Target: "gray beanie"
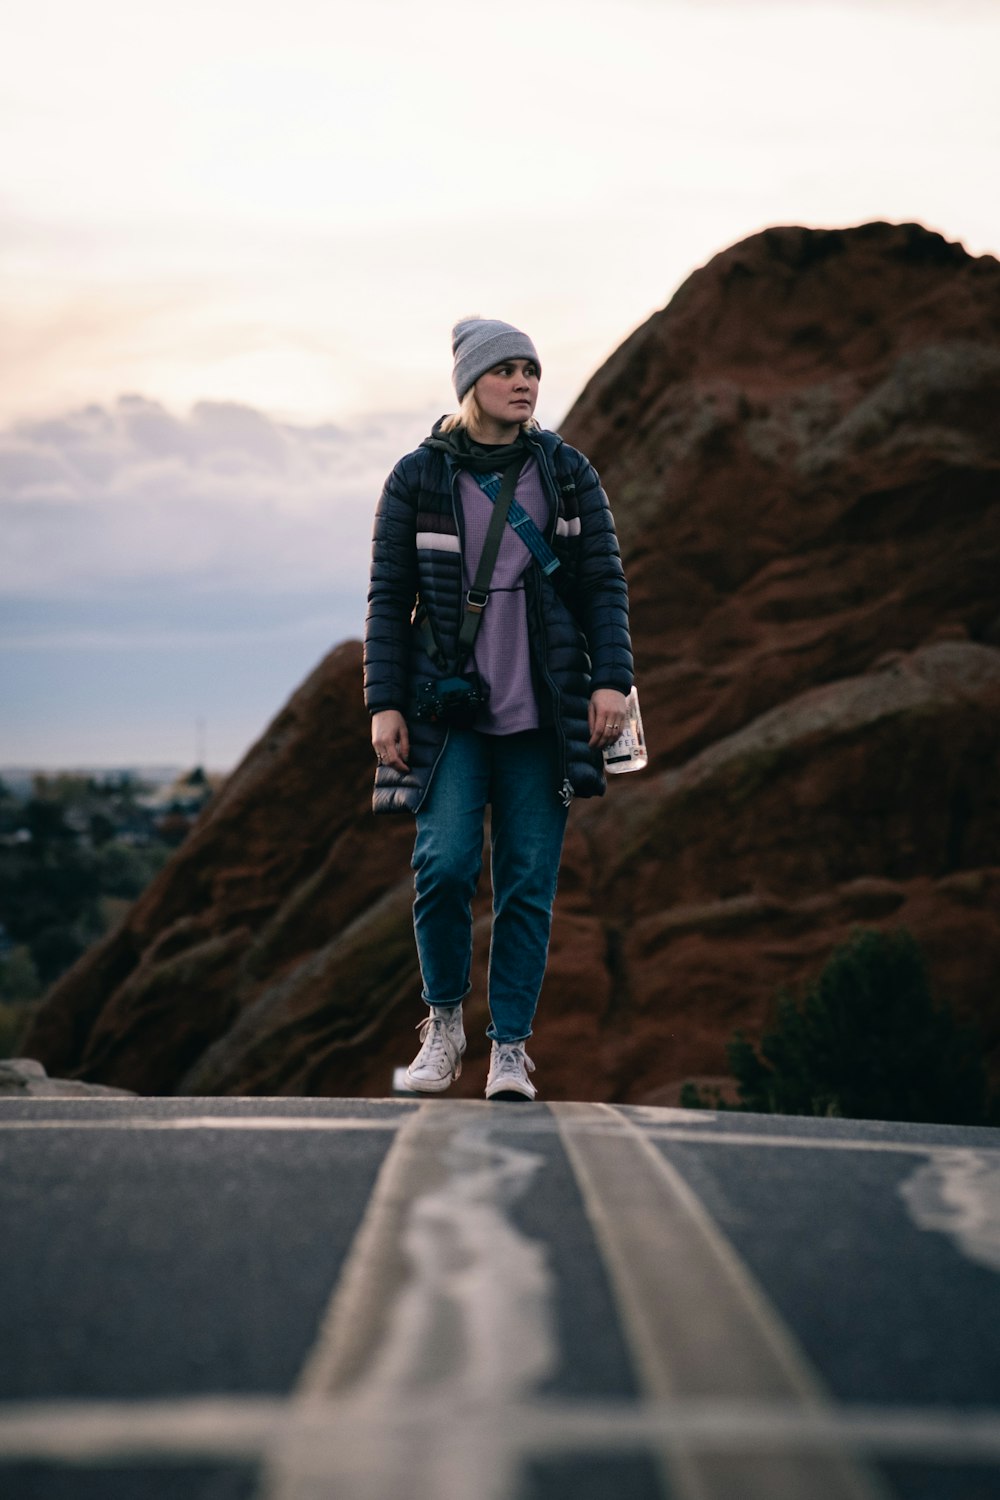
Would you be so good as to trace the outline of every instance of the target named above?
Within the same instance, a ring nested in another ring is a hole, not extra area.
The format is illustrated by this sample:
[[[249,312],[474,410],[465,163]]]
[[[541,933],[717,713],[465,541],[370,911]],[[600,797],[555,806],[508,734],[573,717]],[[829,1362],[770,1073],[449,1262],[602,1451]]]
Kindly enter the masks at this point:
[[[522,358],[533,360],[541,373],[541,365],[533,343],[528,336],[511,325],[501,321],[471,317],[456,324],[452,333],[452,346],[454,357],[453,383],[460,402],[482,374],[507,359]]]

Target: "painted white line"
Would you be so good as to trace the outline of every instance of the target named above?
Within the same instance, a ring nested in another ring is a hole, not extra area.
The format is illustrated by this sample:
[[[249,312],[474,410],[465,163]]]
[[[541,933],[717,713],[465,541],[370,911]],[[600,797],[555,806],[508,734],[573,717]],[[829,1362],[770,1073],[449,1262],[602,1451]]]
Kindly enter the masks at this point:
[[[653,1399],[791,1400],[816,1419],[830,1410],[825,1390],[800,1347],[730,1244],[718,1230],[695,1194],[642,1130],[617,1113],[627,1126],[628,1148],[620,1138],[585,1134],[573,1128],[596,1112],[615,1114],[609,1106],[554,1104],[549,1107],[564,1129],[564,1141],[612,1286],[645,1393]],[[729,1465],[705,1461],[673,1442],[664,1444],[662,1458],[671,1494],[686,1500],[720,1500],[737,1492],[745,1500],[870,1500],[882,1495],[881,1487],[847,1451],[819,1458],[794,1452],[774,1455],[769,1463],[737,1477]]]
[[[86,1129],[93,1130],[165,1129],[272,1130],[396,1130],[414,1111],[420,1096],[411,1099],[387,1101],[400,1110],[397,1117],[340,1116],[196,1115],[174,1117],[138,1117],[90,1120],[69,1116],[44,1119],[4,1118],[0,1099],[0,1130]],[[685,1128],[644,1118],[640,1123],[640,1133],[650,1139],[678,1143],[803,1150],[883,1153],[947,1159],[965,1151],[977,1157],[1000,1159],[1000,1131],[996,1131],[998,1146],[948,1144],[925,1142],[782,1135],[759,1132]],[[564,1121],[561,1127],[552,1120],[533,1116],[530,1120],[505,1122],[505,1135],[530,1137],[570,1130],[575,1134],[606,1136],[628,1139],[635,1128],[627,1113],[639,1107],[611,1107],[616,1113]],[[451,1101],[419,1101],[431,1108],[457,1105],[473,1114],[490,1109],[482,1100]],[[656,1113],[672,1114],[695,1112],[664,1110]],[[31,1101],[48,1107],[53,1101]]]
[[[521,1454],[624,1453],[646,1450],[668,1438],[695,1452],[748,1455],[787,1451],[823,1453],[857,1447],[873,1457],[1000,1465],[1000,1410],[861,1405],[809,1411],[796,1402],[677,1399],[665,1402],[563,1401],[535,1398],[472,1415],[471,1421],[492,1424]],[[424,1426],[438,1440],[456,1441],[457,1419],[439,1396],[409,1397],[377,1414],[365,1403],[316,1395],[311,1400],[211,1397],[162,1401],[9,1403],[0,1409],[0,1463],[39,1461],[90,1464],[146,1459],[187,1462],[203,1459],[263,1461],[278,1447],[303,1441],[322,1457],[329,1482],[339,1478],[343,1445],[382,1442],[393,1428],[404,1436]]]
[[[405,1493],[409,1500],[504,1500],[513,1493],[518,1450],[501,1437],[495,1418],[530,1395],[556,1365],[556,1343],[551,1308],[551,1283],[543,1248],[514,1228],[508,1207],[527,1190],[542,1161],[538,1155],[492,1138],[500,1116],[490,1109],[469,1110],[465,1100],[423,1104],[402,1126],[384,1162],[343,1273],[297,1387],[295,1406],[308,1413],[317,1403],[326,1410],[332,1393],[343,1396],[352,1438],[340,1442],[336,1456],[337,1493],[353,1500],[380,1500]],[[316,1445],[297,1434],[272,1454],[261,1492],[265,1500],[326,1500],[330,1493],[330,1447],[326,1433]],[[419,1420],[397,1421],[418,1401]],[[372,1434],[370,1442],[357,1439],[364,1428]]]
[[[1000,1147],[948,1145],[920,1142],[888,1141],[873,1141],[861,1139],[830,1139],[788,1136],[773,1136],[761,1133],[737,1132],[703,1133],[668,1127],[643,1127],[640,1133],[652,1139],[687,1144],[733,1145],[753,1148],[768,1147],[825,1151],[845,1151],[913,1155],[924,1157],[947,1156],[964,1151],[1000,1158]]]
[[[0,1461],[15,1462],[47,1460],[79,1464],[113,1462],[130,1457],[164,1458],[179,1461],[203,1457],[258,1459],[287,1427],[290,1414],[287,1400],[245,1397],[232,1399],[215,1397],[136,1401],[5,1403],[0,1410]]]
[[[398,1130],[413,1109],[401,1113],[399,1118],[337,1117],[301,1117],[268,1116],[231,1118],[215,1116],[92,1121],[74,1119],[34,1121],[13,1120],[0,1122],[0,1132],[23,1130],[110,1130],[114,1131],[187,1130],[335,1131],[340,1130]]]
[[[912,1220],[921,1230],[948,1235],[962,1255],[994,1271],[1000,1271],[1000,1156],[996,1153],[957,1150],[937,1157],[917,1169],[898,1189]]]
[[[564,1119],[561,1129],[584,1135],[617,1135],[624,1139],[635,1131],[652,1140],[691,1144],[731,1145],[755,1148],[781,1148],[826,1151],[868,1152],[911,1155],[922,1157],[947,1156],[966,1151],[980,1155],[1000,1157],[1000,1131],[991,1132],[997,1137],[997,1146],[981,1144],[970,1145],[937,1143],[925,1141],[874,1140],[856,1137],[835,1138],[772,1134],[764,1132],[715,1130],[711,1129],[696,1130],[664,1123],[660,1124],[645,1120],[635,1125],[629,1116],[630,1106],[599,1106],[613,1112],[613,1117],[597,1120],[582,1116],[578,1119]]]

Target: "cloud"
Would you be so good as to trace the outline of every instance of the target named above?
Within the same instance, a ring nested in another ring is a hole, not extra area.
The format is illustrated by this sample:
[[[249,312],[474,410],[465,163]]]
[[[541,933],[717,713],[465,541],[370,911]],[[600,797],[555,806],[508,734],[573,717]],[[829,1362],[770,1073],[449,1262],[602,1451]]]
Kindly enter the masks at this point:
[[[312,593],[321,588],[364,591],[373,508],[384,478],[399,455],[419,442],[429,426],[429,413],[387,414],[348,428],[280,422],[247,405],[200,401],[185,417],[141,396],[129,395],[108,406],[93,405],[42,420],[23,421],[0,431],[0,512],[5,558],[3,593],[9,598],[97,597],[172,586],[178,595],[252,588],[264,594]]]
[[[945,11],[938,0],[757,0],[757,12],[786,7],[801,12],[811,7],[832,14],[838,10],[847,11],[889,12],[898,11],[908,14],[925,12],[943,20],[946,24],[970,16],[992,20],[995,16],[995,0],[953,0]],[[715,8],[748,11],[747,0],[702,0],[677,0],[681,4],[686,4],[704,9]],[[632,0],[639,4],[661,4],[661,0]]]
[[[431,421],[430,413],[387,413],[348,427],[288,424],[246,404],[202,401],[184,415],[138,395],[0,428],[0,703],[0,759],[41,765],[188,759],[196,721],[210,721],[212,764],[231,765],[326,650],[363,629],[372,516],[381,485],[396,459],[420,441]]]

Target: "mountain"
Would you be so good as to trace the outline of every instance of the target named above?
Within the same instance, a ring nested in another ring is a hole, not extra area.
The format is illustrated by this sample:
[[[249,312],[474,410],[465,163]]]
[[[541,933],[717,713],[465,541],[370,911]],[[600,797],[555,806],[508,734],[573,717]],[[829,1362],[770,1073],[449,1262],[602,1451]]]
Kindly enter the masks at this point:
[[[723,1073],[725,1042],[737,1025],[752,1035],[766,1022],[776,989],[811,977],[855,924],[909,927],[923,948],[935,994],[981,1024],[995,1080],[1000,1070],[1000,367],[1000,265],[917,225],[874,223],[848,229],[769,228],[717,255],[619,348],[585,388],[562,429],[597,465],[613,502],[631,588],[638,678],[651,761],[648,772],[615,780],[605,798],[572,809],[549,967],[531,1050],[543,1096],[672,1102],[683,1079]],[[394,1064],[409,1060],[422,1010],[410,925],[410,822],[370,816],[372,758],[360,690],[360,646],[350,641],[334,650],[290,699],[120,928],[82,958],[49,995],[22,1049],[54,1072],[151,1093],[385,1094]],[[481,1092],[488,890],[478,897],[476,986],[466,1010],[471,1052],[457,1092]]]

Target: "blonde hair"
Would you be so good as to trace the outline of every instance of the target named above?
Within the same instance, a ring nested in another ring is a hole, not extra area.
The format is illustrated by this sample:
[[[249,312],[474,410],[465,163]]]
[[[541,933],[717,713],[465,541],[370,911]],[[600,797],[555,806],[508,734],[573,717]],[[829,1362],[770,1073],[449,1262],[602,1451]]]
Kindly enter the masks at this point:
[[[473,437],[476,430],[482,428],[484,415],[480,406],[473,386],[466,393],[461,402],[458,412],[445,417],[441,422],[439,430],[444,434],[464,427]],[[540,430],[540,425],[533,416],[521,424],[522,430],[531,431]]]

